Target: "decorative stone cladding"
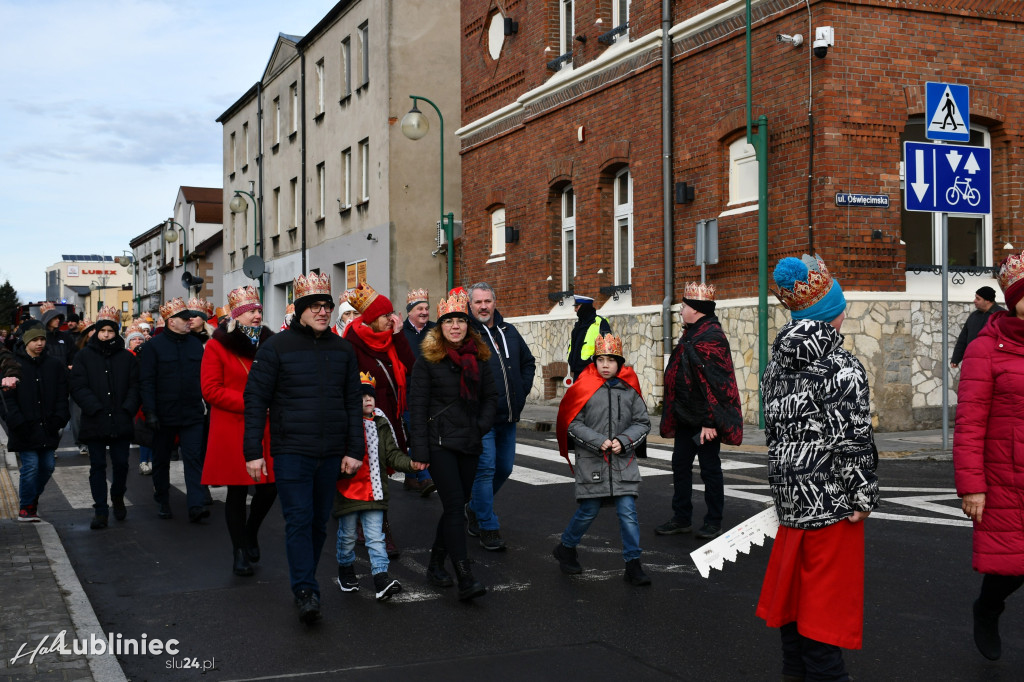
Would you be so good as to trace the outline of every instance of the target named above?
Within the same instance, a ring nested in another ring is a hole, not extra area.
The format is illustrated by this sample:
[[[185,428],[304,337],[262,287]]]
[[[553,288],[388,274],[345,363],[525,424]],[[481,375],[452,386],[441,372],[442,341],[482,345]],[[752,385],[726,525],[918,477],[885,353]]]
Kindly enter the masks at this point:
[[[864,364],[871,389],[873,424],[880,431],[898,431],[937,428],[941,425],[941,371],[946,364],[941,356],[941,302],[910,300],[858,300],[848,293],[847,317],[843,325],[844,346]],[[648,409],[659,410],[663,398],[661,341],[662,327],[660,310],[648,305],[628,313],[601,313],[623,341],[627,362],[637,371]],[[506,319],[515,325],[537,359],[538,370],[529,398],[530,402],[558,401],[564,393],[565,359],[568,340],[575,319],[558,314]],[[757,424],[759,379],[757,349],[757,300],[738,299],[719,303],[717,312],[730,343],[746,424]],[[971,303],[951,303],[949,319],[949,354],[969,313],[975,309]],[[791,320],[786,310],[778,304],[769,305],[769,339],[773,341],[779,329]],[[956,406],[957,370],[950,377],[950,407]],[[678,315],[674,315],[673,339],[682,334]]]

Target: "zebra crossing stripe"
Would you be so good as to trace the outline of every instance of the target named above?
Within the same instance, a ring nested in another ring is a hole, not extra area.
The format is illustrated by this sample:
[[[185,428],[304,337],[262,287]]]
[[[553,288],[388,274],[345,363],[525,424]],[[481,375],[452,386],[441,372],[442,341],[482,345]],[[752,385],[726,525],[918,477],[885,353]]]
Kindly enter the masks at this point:
[[[71,508],[76,509],[92,508],[93,502],[89,481],[89,466],[85,465],[56,467],[52,479],[58,486]],[[128,476],[128,495],[125,499],[125,506],[133,506],[128,498],[133,492],[144,491],[148,495],[153,490],[152,478],[140,476],[130,466]],[[185,495],[186,489],[184,478],[183,465],[181,461],[170,461],[169,484]],[[211,495],[214,500],[222,502],[226,501],[227,487],[222,487],[211,488]]]

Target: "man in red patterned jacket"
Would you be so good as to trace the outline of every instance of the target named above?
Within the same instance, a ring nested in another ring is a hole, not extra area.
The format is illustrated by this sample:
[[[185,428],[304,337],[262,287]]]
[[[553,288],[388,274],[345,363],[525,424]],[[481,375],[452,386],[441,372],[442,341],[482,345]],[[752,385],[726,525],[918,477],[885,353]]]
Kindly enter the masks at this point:
[[[659,536],[689,533],[692,529],[692,463],[696,456],[699,461],[701,479],[705,485],[706,512],[703,525],[694,536],[700,539],[712,539],[721,534],[724,503],[724,484],[720,456],[721,444],[739,445],[742,441],[742,414],[729,343],[715,313],[715,289],[713,285],[693,282],[686,285],[680,312],[684,325],[684,332],[666,367],[664,383],[665,396],[660,435],[675,438],[672,459],[674,492],[672,501],[673,517],[654,529]]]

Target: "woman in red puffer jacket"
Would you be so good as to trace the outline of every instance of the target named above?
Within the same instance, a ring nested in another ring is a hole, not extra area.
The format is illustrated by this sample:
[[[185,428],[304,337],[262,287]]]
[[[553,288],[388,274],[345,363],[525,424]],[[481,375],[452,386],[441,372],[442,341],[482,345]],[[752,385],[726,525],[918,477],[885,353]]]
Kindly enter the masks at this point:
[[[1018,435],[1024,433],[1024,258],[1023,254],[1008,257],[1000,267],[999,281],[1005,296],[1008,312],[995,312],[965,353],[959,389],[953,452],[957,493],[962,499],[963,512],[974,521],[973,568],[984,575],[980,597],[973,604],[975,641],[980,653],[993,661],[1001,657],[1001,642],[998,630],[998,619],[1005,607],[1005,599],[1024,584],[1024,439]]]

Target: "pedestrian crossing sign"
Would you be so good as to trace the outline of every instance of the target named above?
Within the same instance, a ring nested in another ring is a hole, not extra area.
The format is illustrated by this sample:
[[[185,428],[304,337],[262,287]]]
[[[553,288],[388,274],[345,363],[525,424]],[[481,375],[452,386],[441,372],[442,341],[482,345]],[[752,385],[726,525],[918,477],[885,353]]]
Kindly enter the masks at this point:
[[[932,140],[970,142],[969,86],[942,83],[926,82],[926,139]]]

